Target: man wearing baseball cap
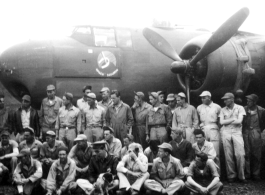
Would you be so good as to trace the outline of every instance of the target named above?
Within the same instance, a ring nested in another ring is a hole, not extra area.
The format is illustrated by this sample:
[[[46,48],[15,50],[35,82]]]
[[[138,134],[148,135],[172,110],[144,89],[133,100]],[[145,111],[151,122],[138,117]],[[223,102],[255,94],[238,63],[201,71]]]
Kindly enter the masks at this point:
[[[89,107],[87,103],[87,97],[86,95],[91,92],[92,88],[93,87],[89,85],[85,85],[87,86],[84,86],[82,90],[83,94],[83,97],[77,100],[77,109],[78,107],[80,111],[82,111],[87,108]]]
[[[177,106],[177,103],[175,94],[171,94],[173,93],[169,94],[168,95],[166,100],[168,103],[168,107],[170,110],[173,116],[175,109],[176,111]]]
[[[103,139],[103,131],[102,127],[107,125],[106,124],[105,115],[105,111],[103,107],[99,106],[96,102],[96,95],[93,93],[89,93],[85,96],[87,97],[87,102],[89,106],[89,107],[84,109],[83,112],[83,117],[85,121],[85,124],[84,133],[87,137],[87,140],[92,143]]]
[[[74,139],[76,138],[76,135],[81,133],[81,123],[82,119],[81,118],[81,114],[80,110],[73,105],[73,94],[66,92],[63,97],[63,102],[64,106],[63,106],[59,109],[59,113],[57,118],[55,127],[56,131],[56,136],[60,138],[58,139],[64,141],[65,145],[70,149],[72,148],[74,143]]]
[[[261,158],[262,150],[261,152],[262,146],[262,141],[261,134],[265,127],[265,109],[257,105],[258,99],[259,99],[257,95],[255,94],[251,94],[247,96],[246,95],[247,102],[247,106],[244,107],[244,108],[246,112],[246,117],[244,118],[243,129],[243,134],[244,144],[246,155],[246,167],[245,171],[246,175],[246,178],[251,178],[251,176],[253,180],[260,180]]]
[[[220,168],[220,157],[219,159],[220,151],[220,133],[218,124],[220,111],[221,111],[221,107],[217,104],[214,103],[211,99],[211,93],[208,91],[203,91],[200,96],[202,101],[202,104],[197,107],[197,111],[199,116],[201,129],[204,131],[205,135],[205,139],[213,144],[216,152],[216,156],[215,161]]]
[[[99,103],[98,101],[98,105],[102,106],[105,110],[106,111],[108,107],[112,106],[113,104],[113,100],[112,102],[110,90],[108,87],[103,87],[100,92],[102,97],[102,99]]]
[[[36,194],[38,194],[38,190],[39,182],[42,176],[42,168],[41,164],[38,160],[34,159],[31,158],[31,153],[30,149],[22,149],[17,157],[20,158],[20,163],[18,163],[13,175],[13,179],[15,184],[16,184],[18,189],[18,193],[21,194],[23,193],[27,195]]]
[[[193,133],[194,129],[195,129],[198,127],[199,121],[197,112],[195,108],[191,105],[186,102],[186,96],[183,92],[179,92],[177,96],[177,102],[178,106],[174,112],[172,122],[172,128],[176,129],[178,127],[182,128],[183,132],[183,137],[191,143],[193,144],[195,141]]]
[[[172,114],[168,109],[166,105],[159,102],[158,95],[156,92],[153,92],[149,93],[149,99],[152,106],[149,110],[148,112],[147,119],[146,138],[147,142],[149,142],[149,140],[158,140],[161,142],[159,143],[167,142],[168,140],[168,133],[170,130],[170,128],[172,120]]]
[[[46,132],[50,130],[54,131],[55,133],[55,127],[56,119],[58,116],[59,109],[63,104],[63,103],[62,99],[56,96],[56,90],[54,85],[48,85],[46,89],[47,95],[47,97],[42,100],[40,112],[40,120],[41,132],[40,139],[43,139],[41,140],[46,141]]]
[[[92,147],[90,142],[88,142],[87,137],[85,134],[79,134],[75,140],[74,140],[76,144],[73,146],[68,155],[68,157],[74,161],[76,165],[76,178],[86,178],[87,171],[89,166],[89,163],[91,159],[93,152]]]
[[[24,95],[22,98],[22,102],[21,107],[16,110],[14,114],[14,125],[13,125],[17,143],[19,143],[24,140],[24,129],[27,127],[34,129],[34,132],[37,139],[40,135],[40,128],[38,112],[34,109],[31,106],[31,97],[28,95]]]
[[[243,107],[234,103],[234,95],[231,93],[226,93],[222,98],[226,106],[221,109],[220,115],[220,124],[222,125],[222,129],[221,136],[224,149],[227,171],[228,182],[234,182],[238,178],[240,182],[246,183],[244,169],[245,171],[245,156],[244,143],[242,133],[242,126],[243,118],[246,114],[246,113]],[[233,160],[235,155],[236,162]]]
[[[139,91],[140,92],[134,92],[134,103],[132,107],[133,112],[135,121],[135,125],[134,123],[132,134],[134,135],[135,141],[136,143],[140,143],[144,149],[147,147],[146,136],[146,118],[148,114],[148,112],[151,107],[151,105],[144,101],[144,97],[145,97],[144,93]]]
[[[56,140],[56,134],[55,132],[50,130],[46,132],[46,142],[43,143],[43,145],[40,150],[40,161],[42,164],[43,172],[43,176],[42,178],[46,179],[48,175],[49,171],[50,168],[53,162],[58,159],[58,149],[63,146],[65,146],[63,142],[59,140]]]
[[[148,190],[146,194],[151,194],[151,191],[160,192],[161,194],[165,194],[172,195],[177,192],[183,189],[185,183],[181,180],[185,177],[184,176],[183,168],[179,159],[174,158],[171,154],[172,150],[172,146],[168,143],[164,143],[160,145],[159,144],[158,158],[155,159],[153,165],[152,169],[151,174],[153,177],[153,179],[147,179],[144,184],[145,188]]]

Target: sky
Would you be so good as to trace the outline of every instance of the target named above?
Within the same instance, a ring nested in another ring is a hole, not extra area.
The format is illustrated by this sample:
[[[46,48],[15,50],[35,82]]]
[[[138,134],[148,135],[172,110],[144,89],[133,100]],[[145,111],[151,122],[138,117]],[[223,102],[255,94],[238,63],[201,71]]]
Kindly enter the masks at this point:
[[[248,7],[250,11],[249,16],[239,30],[241,30],[265,35],[265,21],[261,19],[265,18],[264,5],[263,0],[180,0],[87,0],[4,0],[0,0],[0,24],[1,28],[0,33],[0,53],[9,47],[18,43],[26,41],[30,39],[53,39],[60,36],[68,36],[73,25],[96,25],[113,26],[140,27],[151,26],[153,19],[168,21],[172,24],[185,25],[190,25],[214,31],[233,14],[243,7]]]

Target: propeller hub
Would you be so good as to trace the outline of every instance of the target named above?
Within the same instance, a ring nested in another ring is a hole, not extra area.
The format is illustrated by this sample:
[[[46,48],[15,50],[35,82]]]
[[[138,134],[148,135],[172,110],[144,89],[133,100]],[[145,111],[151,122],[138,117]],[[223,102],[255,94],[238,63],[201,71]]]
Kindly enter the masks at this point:
[[[188,61],[174,61],[171,65],[171,71],[176,74],[183,74],[187,72],[188,66]]]

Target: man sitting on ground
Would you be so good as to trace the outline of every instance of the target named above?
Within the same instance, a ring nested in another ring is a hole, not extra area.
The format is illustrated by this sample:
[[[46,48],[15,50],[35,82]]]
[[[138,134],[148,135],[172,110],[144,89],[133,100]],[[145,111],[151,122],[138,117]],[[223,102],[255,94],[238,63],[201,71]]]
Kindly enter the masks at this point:
[[[107,126],[103,127],[104,134],[104,138],[107,144],[106,143],[106,147],[108,151],[108,152],[118,157],[119,159],[120,157],[120,156],[122,145],[120,140],[114,136],[114,130],[110,127]]]
[[[145,149],[144,152],[145,155],[148,159],[148,172],[150,172],[152,168],[154,159],[156,159],[158,156],[158,145],[160,145],[160,141],[158,140],[150,140],[149,144],[150,146]]]
[[[165,143],[161,144],[163,145],[158,146],[159,148],[159,152],[158,156],[160,156],[154,160],[154,162],[151,173],[151,178],[153,178],[154,179],[149,179],[145,181],[145,188],[148,189],[147,194],[151,194],[151,191],[160,192],[161,194],[165,194],[172,195],[177,192],[181,190],[184,186],[184,182],[182,180],[184,177],[183,167],[182,166],[179,159],[177,159],[171,156],[172,148],[171,144]]]
[[[187,176],[187,180],[185,184],[188,189],[192,192],[196,194],[201,194],[205,195],[207,194],[214,195],[218,195],[221,191],[223,187],[223,185],[220,181],[220,176],[218,172],[218,168],[217,166],[212,159],[208,159],[208,155],[204,153],[198,153],[200,154],[196,154],[196,157],[194,161],[190,164]]]

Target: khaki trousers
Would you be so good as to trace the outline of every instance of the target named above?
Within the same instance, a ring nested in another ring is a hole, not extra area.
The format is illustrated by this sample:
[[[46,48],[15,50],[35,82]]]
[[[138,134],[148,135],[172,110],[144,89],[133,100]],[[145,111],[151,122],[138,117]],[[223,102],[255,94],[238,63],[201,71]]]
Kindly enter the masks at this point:
[[[119,187],[120,189],[125,188],[126,190],[130,190],[128,189],[131,188],[135,190],[139,191],[141,187],[145,181],[145,180],[149,178],[149,174],[148,172],[144,173],[143,172],[143,176],[134,180],[130,179],[132,178],[128,179],[128,178],[124,173],[118,172],[117,174],[119,178],[120,184],[119,182]]]
[[[103,138],[103,129],[100,127],[95,127],[93,128],[87,127],[85,131],[84,132],[84,133],[87,137],[88,141],[92,143],[98,141],[102,140]]]
[[[63,141],[66,146],[68,147],[69,151],[70,151],[74,144],[74,140],[76,137],[76,129],[72,128],[73,129],[68,129],[62,128],[60,129],[59,130],[59,140]]]
[[[168,140],[167,132],[165,127],[152,127],[150,131],[150,140],[159,140],[162,145],[163,142],[167,142]]]
[[[153,191],[160,192],[161,192],[162,189],[165,189],[168,195],[172,195],[176,192],[180,190],[184,187],[184,182],[182,180],[178,179],[172,179],[162,180],[163,184],[164,185],[168,187],[164,188],[161,184],[154,180],[149,179],[147,180],[146,180],[144,184],[145,188]]]
[[[230,179],[236,178],[238,176],[239,179],[245,179],[244,171],[245,167],[245,156],[244,143],[242,134],[241,130],[237,129],[222,129],[221,131],[221,135],[224,149],[226,166],[227,173],[227,177]],[[234,162],[234,155],[236,159],[236,162]],[[236,169],[237,166],[237,171]]]
[[[208,194],[213,195],[217,195],[223,188],[223,184],[220,182],[219,182],[211,188],[209,190]],[[185,182],[185,186],[193,192],[199,194],[200,194],[199,191],[199,189],[195,186],[194,186],[187,181]],[[208,186],[204,186],[202,187],[206,187]]]

